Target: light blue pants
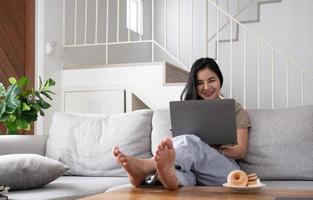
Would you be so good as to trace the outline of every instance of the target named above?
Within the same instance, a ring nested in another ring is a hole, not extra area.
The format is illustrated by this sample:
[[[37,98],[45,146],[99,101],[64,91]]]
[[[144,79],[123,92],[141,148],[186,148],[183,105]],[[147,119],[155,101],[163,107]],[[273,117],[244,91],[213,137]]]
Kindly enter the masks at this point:
[[[198,137],[194,135],[182,135],[177,137],[173,138],[173,142],[176,153],[175,167],[179,183],[182,186],[204,185],[209,186],[219,186],[227,182],[227,175],[233,170],[240,169],[237,163],[232,159],[228,158],[216,150],[205,143]]]

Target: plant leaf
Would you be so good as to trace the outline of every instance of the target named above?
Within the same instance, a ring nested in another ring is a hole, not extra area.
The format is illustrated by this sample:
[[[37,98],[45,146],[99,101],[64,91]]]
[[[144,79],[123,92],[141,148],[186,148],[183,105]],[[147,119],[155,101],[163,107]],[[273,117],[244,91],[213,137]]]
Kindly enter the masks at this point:
[[[27,111],[31,109],[30,106],[29,107],[26,103],[22,103],[22,111]]]
[[[17,81],[16,80],[14,77],[10,77],[9,79],[9,83],[13,85],[15,85]]]
[[[43,110],[40,110],[40,114],[41,116],[45,116],[45,114]]]
[[[42,80],[40,76],[39,77],[39,90],[41,90],[42,86]]]
[[[57,94],[49,90],[47,90],[44,92],[56,95]]]
[[[49,87],[54,86],[55,85],[55,81],[52,79],[50,78],[45,82],[43,90],[45,91],[49,89]]]
[[[8,130],[8,134],[16,134],[17,132],[17,127],[15,123],[16,122],[6,122],[5,124]]]
[[[28,83],[29,82],[28,78],[24,76],[25,77],[20,78],[17,82],[17,85],[21,88],[25,87]]]
[[[48,87],[53,86],[57,83],[52,79],[50,77],[46,82],[45,87],[47,84]]]
[[[35,95],[38,99],[39,97],[39,100],[43,100],[43,99],[38,91],[35,91]]]
[[[28,128],[28,124],[29,124],[27,121],[23,120],[16,120],[17,129],[23,129],[24,130]]]
[[[38,116],[38,114],[37,114],[39,110],[37,111],[36,109],[32,109],[29,111],[23,112],[23,119],[29,123],[30,123],[37,120]]]
[[[42,94],[46,97],[51,100],[53,100],[51,96],[46,92],[42,92],[44,91],[40,92]]]
[[[13,113],[16,109],[16,108],[20,106],[21,103],[19,99],[18,98],[19,93],[20,95],[21,89],[16,85],[10,85],[8,88],[7,93],[6,91],[5,99],[7,103],[6,106],[8,114],[9,113]]]
[[[0,82],[0,97],[5,95],[6,90],[5,89],[4,85]]]
[[[4,101],[0,101],[0,119],[1,119],[3,114],[5,111],[6,106],[6,102]]]
[[[51,105],[43,100],[37,100],[36,103],[41,107],[39,108],[45,109],[49,109],[47,108],[51,107]]]

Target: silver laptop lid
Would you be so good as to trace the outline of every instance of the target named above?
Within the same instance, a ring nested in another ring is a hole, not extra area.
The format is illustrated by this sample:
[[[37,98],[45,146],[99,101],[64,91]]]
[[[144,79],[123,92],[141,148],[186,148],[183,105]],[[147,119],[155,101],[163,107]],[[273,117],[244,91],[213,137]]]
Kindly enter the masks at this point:
[[[172,130],[173,137],[186,134],[192,134],[196,135],[201,138],[201,140],[208,144],[233,144],[237,143],[236,128],[235,105],[235,99],[214,99],[212,100],[196,100],[178,101],[174,101],[170,102],[170,114],[171,118]]]

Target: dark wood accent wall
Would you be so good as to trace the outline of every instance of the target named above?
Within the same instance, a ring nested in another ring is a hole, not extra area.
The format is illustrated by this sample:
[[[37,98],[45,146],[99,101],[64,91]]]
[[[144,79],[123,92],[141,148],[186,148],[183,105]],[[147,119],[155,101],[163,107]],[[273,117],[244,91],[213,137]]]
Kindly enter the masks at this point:
[[[25,76],[30,77],[31,85],[34,86],[34,82],[35,76],[34,71],[35,73],[35,0],[24,0],[28,3],[26,3],[25,14],[26,18],[25,25],[25,47],[24,51],[25,59],[25,65],[24,63],[25,69]]]
[[[0,80],[6,87],[8,84],[8,77],[14,77],[19,78],[23,76],[27,76],[31,81],[30,85],[32,88],[34,83],[35,57],[35,0],[0,0]],[[3,132],[4,129],[0,127],[0,132]]]

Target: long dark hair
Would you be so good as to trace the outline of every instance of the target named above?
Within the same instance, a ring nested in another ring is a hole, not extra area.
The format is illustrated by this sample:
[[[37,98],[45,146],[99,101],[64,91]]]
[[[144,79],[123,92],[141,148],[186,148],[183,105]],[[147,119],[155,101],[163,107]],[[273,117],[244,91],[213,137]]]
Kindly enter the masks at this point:
[[[197,60],[194,62],[190,71],[188,80],[186,85],[180,97],[181,100],[196,100],[203,99],[198,95],[196,85],[197,87],[197,72],[200,70],[207,68],[211,70],[216,73],[216,74],[219,79],[222,88],[223,80],[223,76],[220,70],[218,65],[214,60],[214,59],[206,57],[207,58],[201,58]]]

